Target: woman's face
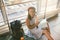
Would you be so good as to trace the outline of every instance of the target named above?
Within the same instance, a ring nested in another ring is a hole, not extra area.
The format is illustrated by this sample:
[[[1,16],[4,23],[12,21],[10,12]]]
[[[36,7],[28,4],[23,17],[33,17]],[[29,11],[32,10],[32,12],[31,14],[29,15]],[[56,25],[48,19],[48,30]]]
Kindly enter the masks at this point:
[[[31,17],[34,17],[35,13],[35,10],[33,9],[29,9],[29,11],[28,11]]]

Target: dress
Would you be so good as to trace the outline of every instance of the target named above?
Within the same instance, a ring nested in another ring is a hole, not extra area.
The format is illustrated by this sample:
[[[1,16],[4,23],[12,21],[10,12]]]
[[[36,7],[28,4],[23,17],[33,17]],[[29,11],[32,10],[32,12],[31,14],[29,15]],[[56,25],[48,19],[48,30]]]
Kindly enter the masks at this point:
[[[46,23],[45,23],[42,25],[43,22],[41,22],[40,24],[39,22],[38,28],[36,27],[32,29],[29,29],[31,33],[35,36],[35,39],[43,40],[47,40],[45,36],[43,35],[42,37],[42,33],[43,29],[42,31],[43,26],[46,26]],[[36,20],[35,16],[34,19],[33,17],[31,21],[30,19],[30,25],[34,24],[35,22],[35,18]]]

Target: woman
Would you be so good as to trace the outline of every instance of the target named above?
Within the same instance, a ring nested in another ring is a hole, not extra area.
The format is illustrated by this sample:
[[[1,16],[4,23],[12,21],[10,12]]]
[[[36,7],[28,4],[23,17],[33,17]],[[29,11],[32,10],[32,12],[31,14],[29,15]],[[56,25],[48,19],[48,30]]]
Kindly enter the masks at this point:
[[[28,10],[28,16],[26,20],[26,24],[29,29],[34,36],[38,39],[42,36],[43,33],[48,39],[48,40],[52,40],[54,39],[50,36],[49,27],[48,27],[42,31],[41,27],[38,26],[39,24],[38,18],[35,14],[36,12],[34,7],[29,7]],[[47,24],[48,24],[48,23],[47,22]]]

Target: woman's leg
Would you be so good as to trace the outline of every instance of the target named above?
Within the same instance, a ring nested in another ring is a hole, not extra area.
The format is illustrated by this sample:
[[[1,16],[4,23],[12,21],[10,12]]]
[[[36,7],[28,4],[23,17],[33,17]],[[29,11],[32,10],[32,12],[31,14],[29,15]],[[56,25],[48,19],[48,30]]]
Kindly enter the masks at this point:
[[[53,40],[53,39],[50,35],[50,34],[47,30],[43,30],[43,34],[49,39],[47,40]]]

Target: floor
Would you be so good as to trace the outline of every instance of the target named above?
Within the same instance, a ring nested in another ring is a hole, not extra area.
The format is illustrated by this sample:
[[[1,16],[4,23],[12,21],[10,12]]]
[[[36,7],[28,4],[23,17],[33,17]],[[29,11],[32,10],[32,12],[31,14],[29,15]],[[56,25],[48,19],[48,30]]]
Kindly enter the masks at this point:
[[[51,19],[49,21],[50,28],[52,37],[55,39],[53,40],[60,40],[60,14],[59,12],[58,16]]]

